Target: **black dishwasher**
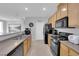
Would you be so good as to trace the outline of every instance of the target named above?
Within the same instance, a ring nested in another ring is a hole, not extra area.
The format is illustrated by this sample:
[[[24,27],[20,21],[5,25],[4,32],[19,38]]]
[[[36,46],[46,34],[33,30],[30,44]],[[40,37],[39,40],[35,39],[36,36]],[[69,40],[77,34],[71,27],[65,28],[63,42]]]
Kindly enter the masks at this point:
[[[23,56],[23,43],[20,44],[20,45],[15,48],[9,53],[8,52],[7,56]]]

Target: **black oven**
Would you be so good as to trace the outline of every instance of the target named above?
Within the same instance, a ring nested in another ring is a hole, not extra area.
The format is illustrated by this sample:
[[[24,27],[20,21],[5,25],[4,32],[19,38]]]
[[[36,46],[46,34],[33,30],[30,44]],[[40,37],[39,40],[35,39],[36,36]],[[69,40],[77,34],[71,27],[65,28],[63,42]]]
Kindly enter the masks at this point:
[[[59,49],[60,51],[59,47],[60,43],[56,40],[54,39],[50,40],[52,41],[51,44],[51,51],[54,56],[59,56]]]
[[[58,35],[54,35],[52,34],[51,38],[52,36],[51,42],[51,46],[50,46],[52,54],[55,56],[60,56],[60,41],[64,41],[68,40],[68,36],[73,34],[71,33],[59,32],[59,34]]]

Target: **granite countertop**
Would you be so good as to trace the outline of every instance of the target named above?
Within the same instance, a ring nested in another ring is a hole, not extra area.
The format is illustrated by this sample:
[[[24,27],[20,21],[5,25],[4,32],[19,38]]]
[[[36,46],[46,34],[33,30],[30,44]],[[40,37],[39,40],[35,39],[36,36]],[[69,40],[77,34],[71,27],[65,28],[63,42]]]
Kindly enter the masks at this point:
[[[6,36],[16,34],[22,34],[24,32],[22,31],[18,32],[10,32],[4,33],[0,33],[0,38],[2,36]]]
[[[12,37],[19,36],[19,35],[23,35],[25,33],[21,32],[18,32],[14,33],[0,33],[0,41],[6,40]]]
[[[21,39],[17,39],[13,40],[15,39],[11,39],[5,40],[0,42],[0,56],[7,56],[8,52],[9,53],[14,49],[20,44],[28,37],[31,35],[23,35]]]
[[[79,54],[79,45],[74,44],[68,41],[60,41],[61,43],[67,46],[75,51]]]

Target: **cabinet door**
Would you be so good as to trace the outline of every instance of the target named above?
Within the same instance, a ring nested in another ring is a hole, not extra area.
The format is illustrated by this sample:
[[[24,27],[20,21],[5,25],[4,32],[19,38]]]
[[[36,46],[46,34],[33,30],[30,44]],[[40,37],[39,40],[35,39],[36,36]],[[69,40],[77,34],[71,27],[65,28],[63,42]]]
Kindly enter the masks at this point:
[[[61,19],[60,8],[57,12],[57,20]]]
[[[79,27],[79,15],[78,17],[79,13],[79,4],[73,3],[69,3],[68,6],[68,10],[69,22],[69,26],[72,27]]]
[[[48,45],[50,48],[51,44],[51,34],[48,34]]]
[[[23,44],[24,44],[24,55],[25,57],[28,51],[28,40],[26,39]]]
[[[64,16],[68,16],[67,13],[67,9],[68,11],[67,7],[67,3],[61,3],[59,7],[60,7],[61,18],[66,17]]]
[[[49,24],[52,23],[52,16],[51,16],[48,21]]]
[[[69,56],[79,56],[79,54],[74,51],[71,49],[69,49]]]
[[[28,50],[30,48],[31,44],[31,38],[29,36],[28,41]]]
[[[56,12],[53,16],[52,23],[52,27],[55,27],[56,16]]]
[[[68,56],[68,47],[67,47],[61,43],[60,48],[60,55],[63,56]]]

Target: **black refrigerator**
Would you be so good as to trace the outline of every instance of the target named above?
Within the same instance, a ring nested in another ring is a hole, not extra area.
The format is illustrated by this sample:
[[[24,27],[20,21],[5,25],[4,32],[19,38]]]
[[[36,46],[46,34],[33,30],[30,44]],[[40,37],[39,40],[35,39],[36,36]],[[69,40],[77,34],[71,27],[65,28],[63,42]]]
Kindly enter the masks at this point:
[[[52,24],[45,24],[43,29],[44,39],[44,43],[47,44],[48,44],[48,34],[52,34]]]

